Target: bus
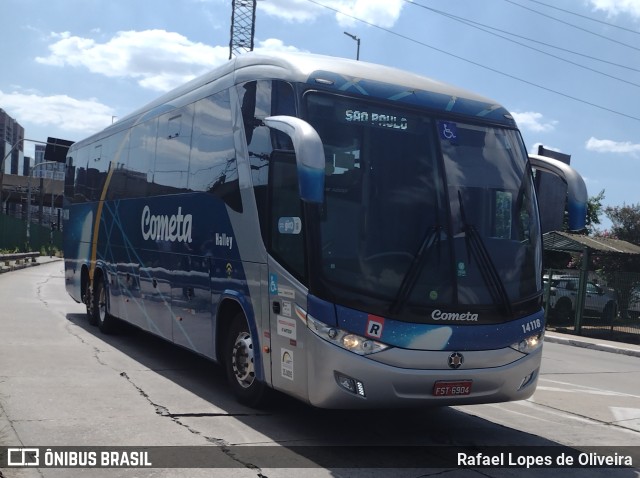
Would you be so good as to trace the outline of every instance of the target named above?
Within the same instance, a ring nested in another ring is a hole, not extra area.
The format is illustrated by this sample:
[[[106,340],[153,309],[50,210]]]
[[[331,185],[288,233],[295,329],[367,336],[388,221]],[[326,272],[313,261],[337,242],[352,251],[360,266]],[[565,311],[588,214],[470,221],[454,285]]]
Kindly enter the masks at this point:
[[[540,224],[531,166],[552,170],[543,157],[529,158],[513,117],[493,100],[407,72],[364,62],[306,54],[268,54],[247,53],[165,95],[69,149],[65,187],[65,284],[70,297],[86,305],[89,322],[109,334],[121,320],[223,365],[232,392],[242,404],[260,407],[275,389],[319,408],[382,408],[485,403],[525,399],[534,392],[538,378],[544,329]],[[585,203],[569,187],[574,229],[584,225]],[[567,168],[556,173],[575,184]]]

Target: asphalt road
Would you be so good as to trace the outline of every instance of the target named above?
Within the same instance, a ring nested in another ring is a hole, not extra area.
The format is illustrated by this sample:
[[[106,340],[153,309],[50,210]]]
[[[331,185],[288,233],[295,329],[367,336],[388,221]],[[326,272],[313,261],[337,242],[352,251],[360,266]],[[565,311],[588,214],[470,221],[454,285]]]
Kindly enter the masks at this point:
[[[422,477],[427,476],[470,477],[563,476],[640,477],[640,357],[546,342],[538,390],[530,400],[502,404],[401,411],[329,411],[315,409],[286,397],[279,397],[269,409],[257,411],[238,405],[228,392],[222,370],[207,360],[128,327],[119,335],[105,336],[85,321],[84,306],[73,302],[64,290],[61,261],[0,275],[0,446],[21,447],[175,446],[212,447],[222,451],[218,469],[127,469],[9,468],[0,470],[1,478],[46,477],[189,477],[193,476],[238,477]],[[470,454],[487,447],[500,446],[542,455],[543,447],[605,447],[608,455],[634,453],[634,470],[627,468],[576,469],[572,468],[530,469],[501,467],[479,468],[475,466],[419,469],[396,466],[376,469],[339,467],[346,455],[343,449],[320,448],[327,456],[301,456],[299,445],[359,445],[360,455],[379,460],[391,445],[397,453],[426,445],[425,454],[438,455],[435,446],[450,445],[468,450]],[[237,446],[278,445],[275,457],[247,458]],[[294,468],[281,467],[285,456],[291,456]]]

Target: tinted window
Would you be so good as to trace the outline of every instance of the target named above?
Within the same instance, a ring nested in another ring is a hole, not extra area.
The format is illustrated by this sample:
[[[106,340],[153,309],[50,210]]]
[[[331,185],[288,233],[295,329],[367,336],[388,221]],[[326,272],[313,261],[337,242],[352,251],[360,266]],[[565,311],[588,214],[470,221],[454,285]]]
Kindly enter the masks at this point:
[[[193,137],[188,178],[188,189],[195,191],[202,191],[211,193],[223,199],[235,210],[241,210],[238,175],[231,116],[230,96],[228,91],[224,91],[198,101],[195,105],[195,116],[193,130]]]
[[[129,197],[143,197],[148,195],[149,191],[149,184],[153,176],[153,172],[156,144],[158,119],[153,119],[143,123],[139,124],[133,127],[131,131],[129,156],[129,160],[126,166],[126,184]]]
[[[126,165],[128,161],[129,145],[129,129],[115,134],[105,140],[102,153],[105,158],[104,160],[109,162],[110,166],[113,170],[107,193],[107,199],[117,199],[126,197],[127,193],[126,188]]]
[[[102,142],[97,142],[88,145],[78,150],[76,154],[78,167],[76,171],[76,181],[75,202],[91,201],[95,201],[99,200],[106,179],[109,163],[108,159],[102,154]]]
[[[253,187],[259,214],[263,239],[267,244],[268,240],[267,187],[269,176],[269,166],[272,152],[277,149],[284,150],[292,150],[290,138],[282,132],[272,130],[262,124],[262,120],[268,116],[275,115],[295,115],[295,103],[293,90],[290,84],[279,81],[252,81],[238,87],[238,91],[241,103],[241,108],[249,157]]]
[[[304,236],[302,206],[298,190],[298,176],[295,155],[291,153],[274,153],[271,158],[270,177],[270,243],[270,251],[275,258],[298,278],[302,280],[305,276]]]
[[[156,193],[173,193],[187,189],[189,170],[189,161],[193,120],[193,104],[167,113],[159,118],[158,134],[153,181],[158,188]]]

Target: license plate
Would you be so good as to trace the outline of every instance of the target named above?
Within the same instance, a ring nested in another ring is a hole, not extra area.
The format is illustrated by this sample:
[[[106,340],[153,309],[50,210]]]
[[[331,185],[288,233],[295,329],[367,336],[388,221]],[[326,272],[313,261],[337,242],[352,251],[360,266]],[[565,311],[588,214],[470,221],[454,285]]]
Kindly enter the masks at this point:
[[[435,382],[433,389],[433,396],[452,396],[469,395],[471,392],[472,380],[464,380],[460,381],[439,381]]]

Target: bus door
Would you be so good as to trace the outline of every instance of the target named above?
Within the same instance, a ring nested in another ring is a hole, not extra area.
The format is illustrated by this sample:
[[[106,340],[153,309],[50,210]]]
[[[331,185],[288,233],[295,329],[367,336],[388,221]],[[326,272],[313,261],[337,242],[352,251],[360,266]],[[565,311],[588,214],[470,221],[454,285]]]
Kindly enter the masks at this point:
[[[298,174],[295,157],[292,152],[275,151],[271,154],[269,173],[269,227],[268,236],[269,262],[268,280],[272,361],[272,381],[274,388],[286,391],[303,399],[307,398],[307,357],[305,351],[305,339],[306,325],[296,314],[296,304],[306,310],[307,290],[303,284],[306,276],[304,221],[302,204],[298,188]]]

